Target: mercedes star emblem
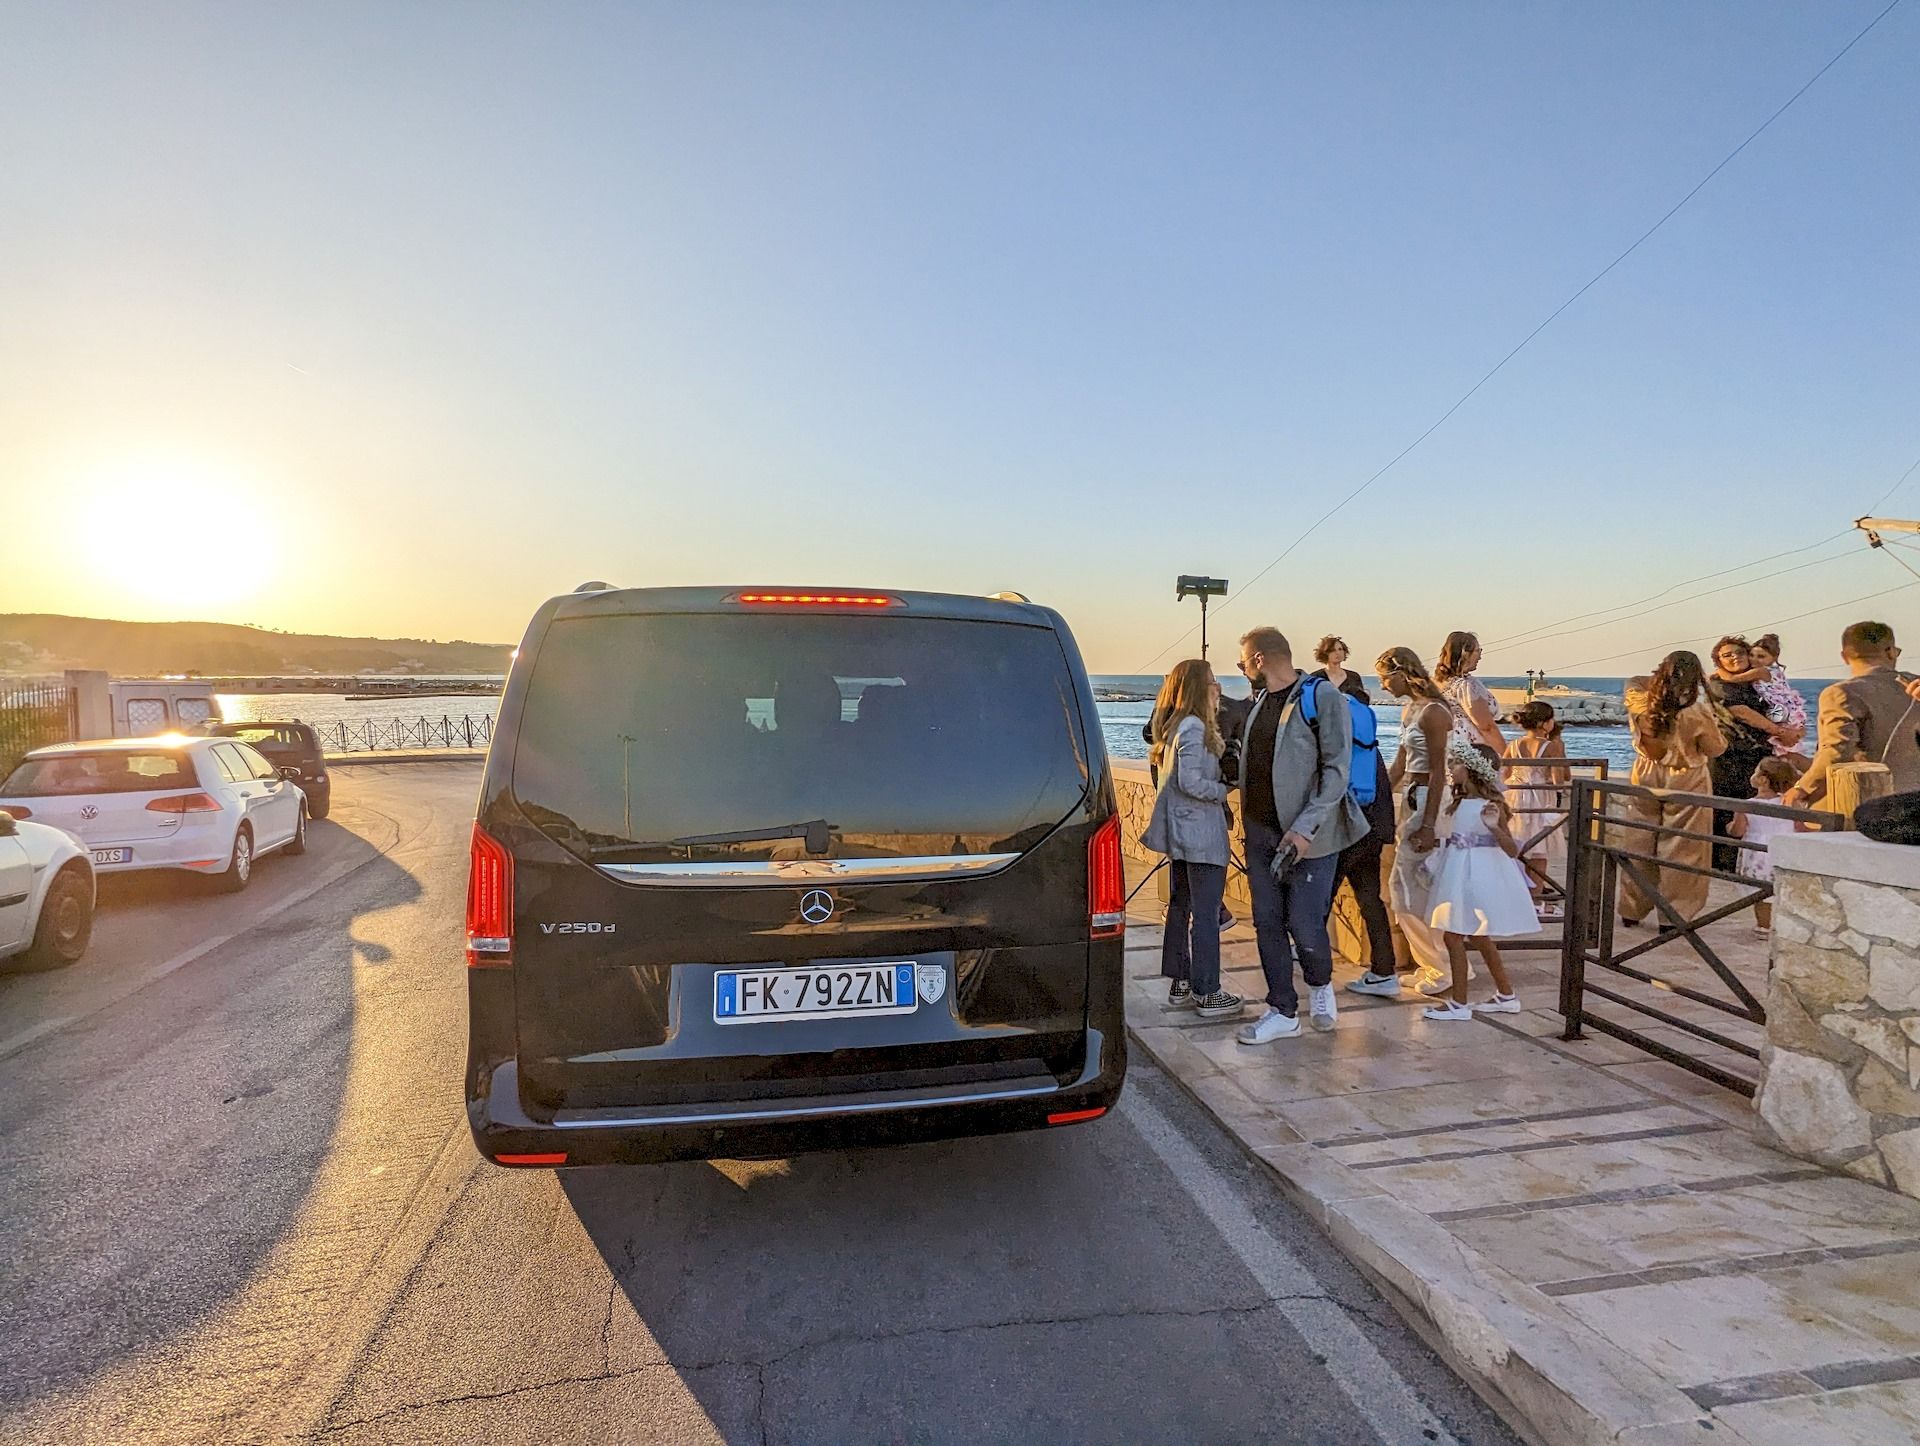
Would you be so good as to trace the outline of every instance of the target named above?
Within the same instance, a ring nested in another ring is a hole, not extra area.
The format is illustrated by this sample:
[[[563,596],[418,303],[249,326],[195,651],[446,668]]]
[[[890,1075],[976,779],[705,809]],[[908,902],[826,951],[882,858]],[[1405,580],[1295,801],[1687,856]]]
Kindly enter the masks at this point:
[[[811,924],[821,924],[830,920],[836,910],[832,895],[823,890],[807,891],[800,902],[800,912],[802,919]]]

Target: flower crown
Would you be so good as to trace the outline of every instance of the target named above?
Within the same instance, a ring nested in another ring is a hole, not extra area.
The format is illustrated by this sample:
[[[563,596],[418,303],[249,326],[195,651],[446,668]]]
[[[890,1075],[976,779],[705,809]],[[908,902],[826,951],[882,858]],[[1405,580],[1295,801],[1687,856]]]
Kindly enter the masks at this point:
[[[1501,782],[1497,768],[1479,751],[1456,734],[1450,738],[1447,754],[1449,764],[1459,764],[1482,783],[1497,791],[1501,788]]]

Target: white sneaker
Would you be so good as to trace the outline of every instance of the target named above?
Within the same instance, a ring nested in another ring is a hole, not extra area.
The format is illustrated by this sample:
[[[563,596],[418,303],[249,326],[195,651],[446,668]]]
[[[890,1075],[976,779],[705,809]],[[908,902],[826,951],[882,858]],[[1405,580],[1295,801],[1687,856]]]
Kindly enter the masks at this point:
[[[1422,1012],[1424,1017],[1431,1020],[1471,1020],[1475,1017],[1473,1009],[1448,999],[1442,1003],[1425,1008]]]
[[[1429,970],[1424,965],[1416,976],[1414,986],[1417,992],[1429,996],[1438,996],[1450,993],[1452,986],[1452,973]],[[1476,972],[1470,961],[1467,976],[1469,982],[1476,977]]]
[[[1334,987],[1330,984],[1319,986],[1310,986],[1309,1021],[1315,1030],[1321,1032],[1331,1031],[1336,1027],[1338,1014],[1337,1002]]]
[[[1501,996],[1496,994],[1488,1001],[1471,1006],[1476,1014],[1519,1014],[1523,1008],[1515,995]]]
[[[1397,974],[1377,975],[1370,971],[1358,978],[1348,981],[1345,987],[1350,992],[1389,998],[1398,998],[1401,994],[1401,982]]]
[[[1286,1038],[1296,1037],[1302,1032],[1297,1016],[1289,1016],[1270,1006],[1266,1014],[1257,1020],[1242,1026],[1237,1032],[1236,1037],[1239,1043],[1247,1045],[1259,1045]]]

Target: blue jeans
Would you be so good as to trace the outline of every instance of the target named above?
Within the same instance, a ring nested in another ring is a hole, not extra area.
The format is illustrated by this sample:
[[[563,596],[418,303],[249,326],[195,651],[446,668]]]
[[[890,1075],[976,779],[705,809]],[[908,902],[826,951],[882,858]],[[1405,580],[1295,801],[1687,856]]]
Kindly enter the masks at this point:
[[[1326,986],[1332,979],[1332,947],[1327,923],[1339,864],[1339,855],[1298,861],[1282,883],[1274,880],[1269,866],[1281,847],[1283,835],[1264,823],[1250,818],[1245,821],[1247,868],[1260,962],[1267,985],[1266,1003],[1289,1016],[1298,1014],[1298,996],[1293,977],[1296,956],[1308,986]]]
[[[1189,980],[1196,995],[1207,995],[1219,991],[1221,947],[1218,917],[1226,879],[1226,866],[1169,860],[1171,887],[1162,946],[1162,976],[1176,980]]]

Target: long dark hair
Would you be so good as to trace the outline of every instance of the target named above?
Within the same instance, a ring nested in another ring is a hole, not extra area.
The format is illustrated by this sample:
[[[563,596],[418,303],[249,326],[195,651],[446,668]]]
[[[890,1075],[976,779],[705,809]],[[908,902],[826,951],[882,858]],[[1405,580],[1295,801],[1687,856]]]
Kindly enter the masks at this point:
[[[1700,659],[1692,651],[1678,650],[1666,656],[1652,674],[1649,684],[1648,728],[1655,737],[1663,737],[1671,733],[1679,713],[1697,703],[1704,681],[1704,671]]]
[[[1441,648],[1434,672],[1434,681],[1443,686],[1465,674],[1464,667],[1466,660],[1479,645],[1477,636],[1470,632],[1456,631],[1448,634]]]

